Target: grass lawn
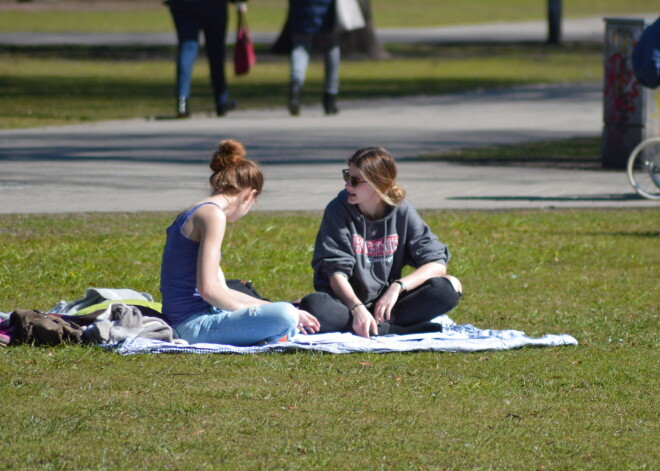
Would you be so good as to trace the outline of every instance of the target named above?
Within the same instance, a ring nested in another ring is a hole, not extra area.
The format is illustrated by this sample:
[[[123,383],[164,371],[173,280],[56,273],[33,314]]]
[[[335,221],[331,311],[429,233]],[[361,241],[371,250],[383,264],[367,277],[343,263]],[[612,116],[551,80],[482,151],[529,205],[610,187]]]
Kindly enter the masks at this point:
[[[451,316],[455,321],[485,328],[516,328],[536,337],[545,333],[569,333],[579,340],[580,346],[471,354],[432,353],[331,355],[307,353],[251,355],[163,355],[123,357],[94,347],[66,346],[59,348],[13,347],[0,350],[0,395],[3,399],[5,426],[0,428],[0,462],[3,469],[607,469],[653,469],[660,458],[657,415],[658,315],[658,268],[660,264],[660,212],[637,210],[555,210],[492,212],[425,211],[422,215],[453,253],[449,271],[462,279],[466,294]],[[89,286],[128,287],[158,295],[158,273],[164,230],[174,215],[170,213],[96,214],[64,215],[0,215],[0,312],[19,308],[48,309],[61,299],[77,300]],[[255,212],[234,225],[226,237],[223,264],[227,277],[250,278],[264,295],[289,301],[311,290],[310,255],[320,213]]]

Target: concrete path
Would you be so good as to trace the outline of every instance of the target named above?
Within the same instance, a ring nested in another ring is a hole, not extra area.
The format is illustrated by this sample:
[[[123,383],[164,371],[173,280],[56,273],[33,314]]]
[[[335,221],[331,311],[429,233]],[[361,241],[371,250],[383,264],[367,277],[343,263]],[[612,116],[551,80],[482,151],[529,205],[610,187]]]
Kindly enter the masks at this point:
[[[339,171],[354,149],[369,145],[386,146],[400,161],[401,183],[407,188],[411,202],[419,208],[490,209],[545,207],[629,207],[658,205],[635,197],[623,171],[573,170],[521,167],[475,166],[413,160],[420,154],[461,147],[597,135],[601,132],[600,85],[547,86],[442,96],[343,103],[339,116],[325,117],[320,107],[304,109],[302,117],[289,117],[285,109],[238,111],[220,119],[204,115],[187,120],[132,120],[26,130],[0,131],[0,213],[37,213],[95,211],[178,210],[207,192],[208,160],[218,140],[232,136],[246,143],[250,157],[262,162],[268,183],[258,209],[321,209],[342,187]]]

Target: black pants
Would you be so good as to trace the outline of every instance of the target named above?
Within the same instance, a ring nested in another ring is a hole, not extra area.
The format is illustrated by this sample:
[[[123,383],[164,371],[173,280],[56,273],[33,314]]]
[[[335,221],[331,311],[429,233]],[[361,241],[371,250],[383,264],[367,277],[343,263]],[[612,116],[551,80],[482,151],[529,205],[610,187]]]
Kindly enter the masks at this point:
[[[215,95],[216,105],[225,102],[227,98],[227,89],[225,73],[225,41],[227,21],[227,2],[223,0],[202,0],[190,1],[172,0],[168,3],[175,24],[178,42],[177,67],[177,97],[189,97],[192,77],[192,70],[199,48],[199,38],[200,30],[203,30],[205,38],[205,45],[210,71],[212,85]]]
[[[408,291],[402,294],[392,310],[390,321],[379,323],[378,330],[379,334],[383,335],[395,331],[391,326],[414,326],[428,321],[451,310],[458,304],[460,295],[447,278],[437,277],[428,280],[416,289]],[[348,308],[338,299],[327,293],[317,292],[305,296],[301,301],[300,309],[307,311],[316,317],[321,325],[320,332],[352,332],[353,317]]]

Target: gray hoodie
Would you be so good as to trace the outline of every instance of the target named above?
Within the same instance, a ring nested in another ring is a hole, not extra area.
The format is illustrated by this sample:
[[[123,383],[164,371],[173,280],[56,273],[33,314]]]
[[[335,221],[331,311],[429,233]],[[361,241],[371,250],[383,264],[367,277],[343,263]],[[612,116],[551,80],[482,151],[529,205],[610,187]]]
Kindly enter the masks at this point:
[[[317,235],[312,263],[314,271],[314,286],[316,290],[334,295],[330,285],[330,277],[339,272],[346,276],[359,299],[368,306],[376,300],[389,285],[393,281],[400,278],[404,266],[409,265],[415,268],[430,262],[436,262],[446,265],[450,257],[448,248],[438,240],[413,207],[405,201],[395,207],[389,207],[389,212],[381,220],[369,220],[360,213],[356,205],[348,204],[346,191],[342,190],[326,207],[319,231]]]

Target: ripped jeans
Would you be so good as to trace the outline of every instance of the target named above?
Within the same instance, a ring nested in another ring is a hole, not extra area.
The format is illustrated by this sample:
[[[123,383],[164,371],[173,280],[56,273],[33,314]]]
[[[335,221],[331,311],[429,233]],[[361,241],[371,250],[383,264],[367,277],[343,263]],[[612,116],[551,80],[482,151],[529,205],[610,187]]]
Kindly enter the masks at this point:
[[[179,338],[186,340],[189,344],[200,343],[214,343],[238,346],[248,346],[260,344],[277,342],[285,336],[290,339],[297,334],[298,312],[294,305],[284,302],[277,302],[262,305],[258,305],[235,311],[226,311],[213,307],[193,315],[175,328]]]

